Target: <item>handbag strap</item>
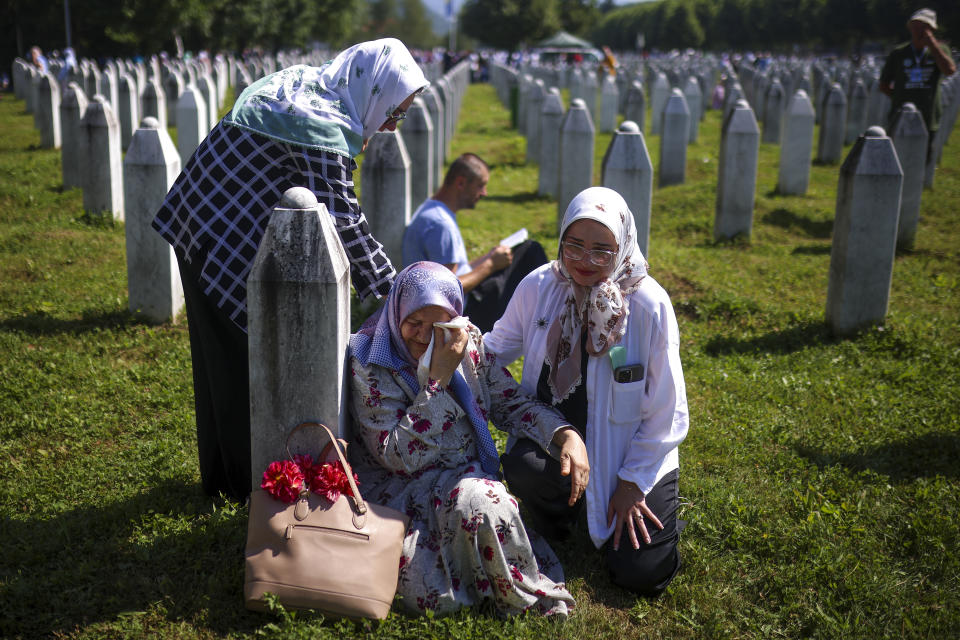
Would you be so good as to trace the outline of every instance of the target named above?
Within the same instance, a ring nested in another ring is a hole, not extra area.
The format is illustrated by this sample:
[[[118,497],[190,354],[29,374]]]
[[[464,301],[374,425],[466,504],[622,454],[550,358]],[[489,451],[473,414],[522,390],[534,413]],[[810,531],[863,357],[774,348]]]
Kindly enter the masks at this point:
[[[330,439],[330,444],[336,452],[339,459],[345,471],[352,495],[347,497],[352,499],[352,503],[356,512],[360,515],[364,515],[367,510],[366,504],[353,477],[353,473],[352,468],[346,459],[339,440],[335,437],[330,428],[323,424],[318,422],[303,422],[295,427],[288,433],[286,442],[287,454],[292,459],[289,448],[290,437],[296,432],[307,427],[319,427],[326,431]]]

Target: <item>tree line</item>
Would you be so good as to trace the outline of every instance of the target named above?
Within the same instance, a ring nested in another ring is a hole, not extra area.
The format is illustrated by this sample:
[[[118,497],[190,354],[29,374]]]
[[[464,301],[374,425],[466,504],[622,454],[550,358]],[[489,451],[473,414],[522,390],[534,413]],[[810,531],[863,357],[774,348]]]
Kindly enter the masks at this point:
[[[563,30],[618,51],[634,51],[642,44],[645,49],[767,50],[779,52],[822,50],[852,53],[872,44],[888,44],[908,38],[904,21],[921,5],[935,9],[946,41],[960,31],[960,3],[955,0],[659,0],[618,7],[610,0],[457,0],[460,49],[487,46],[515,51]],[[33,44],[47,51],[66,47],[66,8],[70,9],[71,43],[81,57],[146,56],[163,50],[174,55],[180,42],[187,51],[244,51],[306,48],[319,41],[333,48],[386,35],[399,37],[414,49],[446,44],[448,35],[436,31],[422,0],[77,0],[54,0],[46,3],[27,0],[0,0],[0,62],[7,71],[14,56],[23,56]]]

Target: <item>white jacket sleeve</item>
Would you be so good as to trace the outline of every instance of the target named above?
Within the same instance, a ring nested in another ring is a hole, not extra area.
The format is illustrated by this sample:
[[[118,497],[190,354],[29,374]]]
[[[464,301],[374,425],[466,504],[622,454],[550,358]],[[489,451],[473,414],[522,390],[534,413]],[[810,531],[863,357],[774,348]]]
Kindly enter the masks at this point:
[[[658,474],[666,456],[684,440],[688,431],[689,419],[685,386],[679,354],[679,337],[675,318],[670,308],[661,308],[660,324],[652,334],[646,377],[642,415],[618,474],[621,479],[634,482],[646,495],[656,483]]]
[[[529,314],[533,313],[536,307],[539,278],[536,270],[526,276],[517,287],[509,302],[504,314],[495,324],[492,330],[483,336],[483,340],[485,349],[495,354],[500,364],[504,366],[508,365],[524,354],[524,332],[529,323]]]

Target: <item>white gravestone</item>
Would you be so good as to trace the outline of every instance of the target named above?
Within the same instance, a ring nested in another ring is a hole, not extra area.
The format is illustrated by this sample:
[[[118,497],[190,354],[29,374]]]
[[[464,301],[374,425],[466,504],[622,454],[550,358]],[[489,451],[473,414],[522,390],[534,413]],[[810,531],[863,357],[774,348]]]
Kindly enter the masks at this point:
[[[593,185],[593,174],[595,139],[595,132],[590,113],[582,99],[574,99],[561,124],[557,192],[557,227],[558,231],[568,204],[577,194]]]
[[[913,104],[908,102],[904,104],[895,116],[891,136],[903,174],[903,183],[898,222],[897,246],[904,249],[911,249],[914,245],[920,210],[923,187],[928,141],[928,133],[922,116]]]
[[[97,214],[109,212],[115,220],[124,220],[122,168],[122,151],[120,147],[120,130],[118,121],[105,97],[98,95],[89,102],[81,123],[84,162],[82,187],[83,193],[83,207],[88,213]]]
[[[765,143],[780,144],[782,135],[782,127],[784,111],[785,93],[781,83],[775,79],[767,88],[764,104],[763,127],[761,141]]]
[[[540,116],[546,91],[542,80],[536,79],[528,89],[525,133],[526,137],[526,147],[525,162],[529,164],[538,162],[540,151]]]
[[[861,80],[857,79],[851,89],[848,104],[844,142],[844,144],[851,144],[863,133],[866,128],[867,116],[867,93],[864,84]]]
[[[135,79],[126,72],[121,72],[118,77],[119,93],[117,114],[121,129],[121,146],[124,151],[128,148],[139,123],[139,97]]]
[[[382,131],[373,135],[370,139],[361,168],[361,187],[365,213],[370,225],[371,234],[382,244],[387,255],[393,264],[402,264],[402,240],[411,215],[411,161],[402,137],[399,131]]]
[[[165,95],[162,88],[156,80],[151,79],[146,82],[141,97],[141,114],[142,118],[151,117],[156,118],[162,128],[167,128]]]
[[[636,227],[637,241],[644,256],[649,257],[648,251],[653,184],[653,166],[645,142],[643,134],[637,125],[631,121],[624,121],[614,134],[603,161],[602,174],[602,185],[618,192],[624,198],[633,214]]]
[[[664,107],[662,115],[659,174],[658,186],[662,187],[677,184],[682,184],[685,180],[686,158],[686,148],[689,140],[690,112],[683,94],[679,88],[674,88]]]
[[[646,98],[642,83],[638,81],[633,81],[627,92],[624,116],[625,120],[634,121],[641,132],[644,130],[646,103]]]
[[[349,263],[326,207],[306,188],[297,187],[287,191],[280,203],[272,212],[247,282],[250,395],[252,488],[258,488],[263,473],[271,461],[286,457],[286,436],[291,429],[303,421],[318,421],[327,425],[340,437],[347,437],[349,414],[346,405],[347,374],[346,363],[350,326],[350,296]]]
[[[61,159],[63,186],[67,188],[83,186],[83,167],[86,160],[81,122],[86,110],[88,102],[79,84],[70,82],[64,93],[60,108],[61,130]]]
[[[423,100],[429,113],[433,126],[433,135],[435,147],[434,154],[434,184],[438,186],[442,183],[444,172],[445,147],[444,136],[445,131],[444,124],[443,105],[432,85],[419,95]]]
[[[436,189],[434,165],[435,144],[433,134],[434,130],[428,110],[422,99],[418,95],[408,110],[406,120],[403,126],[403,138],[411,163],[411,202],[413,207],[417,206],[432,195]]]
[[[821,124],[819,133],[817,159],[821,164],[834,164],[840,161],[842,157],[845,129],[847,102],[840,84],[834,83],[829,89],[824,99],[823,107],[820,119]]]
[[[599,129],[600,132],[605,133],[613,132],[616,126],[619,102],[619,92],[616,83],[615,78],[605,73],[603,82],[600,88]]]
[[[50,73],[40,75],[38,80],[37,99],[34,112],[38,117],[42,148],[61,148],[61,131],[60,108],[61,96],[57,81]]]
[[[699,124],[702,118],[702,94],[699,82],[696,76],[690,76],[687,80],[684,87],[684,95],[687,105],[690,110],[690,118],[688,142],[691,144],[696,143],[699,135]]]
[[[182,167],[186,167],[188,161],[208,132],[207,126],[208,122],[206,104],[199,91],[192,85],[187,85],[177,104],[177,145]]]
[[[181,170],[180,158],[166,130],[159,128],[159,122],[150,116],[133,135],[123,163],[126,246],[129,301],[129,311],[141,314],[153,322],[175,322],[184,304],[184,298],[177,261],[172,247],[151,228],[152,220]]]
[[[751,236],[757,173],[760,132],[753,112],[746,101],[741,99],[737,103],[722,127],[719,163],[719,172],[714,230],[714,240],[729,239],[739,235]]]
[[[538,184],[538,194],[542,196],[556,197],[559,165],[560,129],[564,115],[564,110],[559,90],[553,86],[545,96],[541,110],[540,125],[540,145]]]
[[[894,261],[903,174],[892,142],[880,127],[871,127],[854,145],[840,169],[831,253],[825,318],[835,335],[849,335],[866,326],[882,323],[887,313]]]
[[[651,109],[651,135],[660,135],[662,123],[662,113],[670,94],[670,85],[665,74],[661,72],[658,72],[652,84]]]
[[[800,89],[794,95],[789,104],[784,117],[784,130],[782,138],[778,179],[778,192],[783,195],[805,195],[809,184],[810,168],[815,120],[815,113],[812,104],[804,90]]]

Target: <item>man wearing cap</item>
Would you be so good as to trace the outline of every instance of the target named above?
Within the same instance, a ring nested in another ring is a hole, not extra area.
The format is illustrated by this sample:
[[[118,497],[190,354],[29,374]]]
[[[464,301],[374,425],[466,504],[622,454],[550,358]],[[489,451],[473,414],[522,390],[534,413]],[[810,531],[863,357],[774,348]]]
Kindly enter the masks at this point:
[[[935,132],[938,128],[941,115],[940,92],[940,80],[942,76],[951,76],[956,70],[956,66],[948,50],[935,39],[933,32],[937,27],[936,14],[933,10],[924,8],[917,11],[909,19],[907,25],[911,35],[911,41],[897,47],[888,56],[880,76],[879,89],[891,97],[891,106],[887,123],[892,124],[894,117],[902,105],[907,102],[913,103],[921,113],[929,133],[928,158]]]

